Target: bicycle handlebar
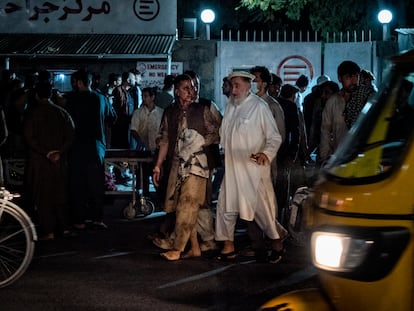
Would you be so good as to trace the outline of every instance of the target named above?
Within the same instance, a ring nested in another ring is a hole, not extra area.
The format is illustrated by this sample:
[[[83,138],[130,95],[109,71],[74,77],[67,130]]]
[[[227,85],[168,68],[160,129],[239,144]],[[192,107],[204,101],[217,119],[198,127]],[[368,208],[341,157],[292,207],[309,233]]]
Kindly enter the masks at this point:
[[[18,193],[12,193],[6,189],[4,188],[6,187],[0,187],[0,199],[9,200],[13,200],[13,198],[19,197],[22,196]]]

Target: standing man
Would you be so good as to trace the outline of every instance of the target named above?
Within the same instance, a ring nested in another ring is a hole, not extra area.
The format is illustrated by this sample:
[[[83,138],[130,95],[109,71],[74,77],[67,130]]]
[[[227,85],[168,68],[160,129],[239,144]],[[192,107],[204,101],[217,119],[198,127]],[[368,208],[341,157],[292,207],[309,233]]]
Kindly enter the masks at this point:
[[[24,136],[29,149],[29,164],[26,169],[26,173],[28,178],[28,185],[32,186],[31,192],[33,196],[33,202],[37,210],[40,229],[40,239],[45,240],[54,240],[56,232],[61,235],[68,233],[67,228],[68,223],[67,214],[67,154],[74,138],[74,125],[71,117],[66,111],[53,103],[50,99],[52,92],[52,85],[48,82],[37,83],[35,91],[38,103],[27,117],[24,128]]]
[[[153,172],[153,182],[157,187],[160,177],[162,164],[165,159],[170,162],[170,170],[165,173],[169,175],[164,208],[167,213],[176,212],[176,220],[174,232],[175,236],[171,250],[160,254],[166,259],[172,261],[180,259],[189,239],[192,245],[185,257],[197,257],[202,255],[197,238],[196,224],[199,211],[205,202],[207,181],[209,177],[209,170],[205,148],[211,144],[218,141],[218,130],[219,126],[208,107],[194,103],[194,87],[191,78],[187,75],[180,75],[175,78],[174,84],[175,102],[165,110],[160,128],[159,152]]]
[[[130,123],[131,117],[135,109],[135,103],[133,93],[130,89],[135,85],[135,74],[131,72],[123,72],[122,75],[122,84],[113,90],[113,107],[115,110],[117,117],[117,119],[112,128],[112,133],[111,148],[118,149],[129,149],[130,145]]]
[[[155,101],[155,105],[161,108],[161,109],[165,109],[167,107],[173,102],[174,98],[174,89],[173,91],[174,85],[174,76],[172,75],[166,75],[164,79],[164,84],[161,92],[159,92],[156,96]]]
[[[302,166],[308,161],[308,157],[309,151],[308,153],[307,137],[308,133],[306,131],[303,110],[303,101],[304,99],[302,95],[307,90],[309,83],[309,78],[305,75],[300,75],[296,81],[295,85],[299,90],[296,97],[296,104],[298,108],[299,124],[299,131],[300,135],[299,150],[298,156]],[[304,170],[301,178],[304,179]]]
[[[107,95],[100,86],[100,79],[101,77],[99,73],[93,73],[93,78],[91,88],[100,96],[102,101],[106,104],[100,108],[104,110],[100,115],[104,117],[103,121],[105,125],[105,136],[106,148],[110,148],[111,131],[110,131],[117,118],[115,110],[113,107],[112,102]]]
[[[286,132],[284,111],[282,107],[279,102],[268,94],[268,88],[271,83],[271,75],[269,71],[266,67],[262,66],[256,66],[249,71],[255,76],[254,83],[256,83],[258,92],[257,91],[256,95],[262,98],[268,105],[271,111],[276,123],[276,125],[282,138],[282,144],[284,141],[286,136]],[[271,173],[274,190],[277,194],[277,171],[278,173],[277,156],[271,162]]]
[[[359,84],[352,94],[351,99],[347,104],[345,109],[344,114],[345,121],[349,129],[350,129],[355,122],[362,109],[367,102],[369,97],[373,94],[377,92],[376,86],[372,83],[375,79],[374,75],[368,70],[362,69],[359,76]]]
[[[143,103],[142,96],[141,84],[142,82],[142,73],[138,70],[136,68],[132,68],[130,71],[134,76],[133,82],[129,91],[134,102],[133,111],[137,110],[138,108],[142,106],[142,101]],[[130,131],[129,142],[129,149],[135,150],[136,149],[141,149],[145,147],[141,141],[137,141],[134,136],[132,136]]]
[[[295,85],[298,89],[299,90],[298,95],[296,99],[296,103],[300,111],[303,111],[303,105],[302,107],[303,101],[302,93],[303,93],[307,90],[309,83],[309,79],[305,74],[304,76],[303,74],[299,76],[295,83]]]
[[[73,119],[75,126],[75,137],[70,156],[70,193],[73,222],[75,228],[80,230],[85,228],[85,221],[90,218],[93,223],[93,227],[99,229],[106,229],[107,227],[103,222],[104,171],[104,160],[106,147],[104,117],[105,99],[101,96],[91,89],[92,79],[92,75],[85,70],[78,70],[73,76],[76,90],[68,100],[66,108]]]
[[[155,105],[156,91],[154,88],[147,87],[142,90],[142,105],[134,111],[131,121],[131,134],[136,140],[141,142],[144,150],[150,151],[153,156],[157,148],[156,140],[159,132],[159,129],[163,113],[163,109]],[[152,173],[153,163],[144,163],[140,163],[143,171],[143,185],[140,185],[143,190],[143,195],[148,196],[149,194],[149,189],[150,183],[149,179]]]
[[[296,191],[297,183],[301,183],[302,179],[300,173],[301,169],[301,165],[298,158],[300,142],[300,132],[299,109],[296,104],[296,98],[299,91],[293,84],[284,84],[281,89],[280,96],[278,100],[283,109],[284,113],[286,128],[286,138],[280,146],[277,156],[278,168],[276,188],[278,207],[278,213],[283,218],[283,210],[289,206],[289,197]],[[282,219],[282,223],[284,223],[286,219]],[[294,187],[292,185],[294,181]]]
[[[138,70],[134,68],[133,67],[130,71],[134,76],[134,77],[131,81],[131,87],[129,90],[133,99],[134,103],[134,110],[138,109],[141,106],[142,102],[142,92],[141,88],[142,78],[142,73]]]
[[[202,251],[208,251],[216,248],[216,244],[214,240],[215,233],[214,232],[214,224],[212,212],[212,202],[213,192],[218,192],[218,189],[213,189],[213,178],[219,178],[219,175],[215,175],[216,172],[222,165],[219,142],[218,140],[205,148],[210,171],[209,178],[207,182],[206,196],[205,203],[199,212],[197,223],[197,231],[201,238],[202,242],[200,246]],[[209,109],[215,120],[219,128],[222,121],[222,115],[215,103],[211,100],[201,97],[200,96],[201,85],[200,78],[197,73],[191,70],[188,70],[184,73],[191,77],[194,87],[194,103],[201,105]]]
[[[231,83],[228,78],[227,76],[222,79],[222,94],[228,98],[229,98],[231,94],[231,90],[232,88]]]
[[[280,260],[283,249],[283,245],[276,227],[276,200],[271,179],[270,168],[270,163],[275,157],[282,141],[281,136],[267,104],[257,96],[250,93],[251,83],[255,76],[247,72],[239,71],[229,75],[232,85],[232,93],[226,109],[220,131],[221,143],[225,153],[225,166],[226,170],[218,200],[216,226],[216,240],[225,242],[217,260],[235,259],[234,232],[237,218],[247,221],[249,235],[252,240],[252,245],[258,259],[262,259],[265,248],[262,232],[273,241],[270,262],[276,262]],[[262,230],[257,230],[256,226]]]
[[[284,113],[282,107],[276,99],[269,95],[268,91],[270,84],[271,86],[272,77],[269,71],[266,67],[262,66],[255,66],[249,72],[255,76],[255,78],[253,81],[257,86],[257,91],[256,95],[260,97],[268,104],[274,118],[279,131],[282,137],[282,142],[285,138],[285,128]]]
[[[273,73],[270,75],[272,76],[271,83],[269,86],[268,91],[269,95],[276,99],[279,97],[281,88],[283,83],[282,79],[277,75]]]
[[[328,99],[323,110],[321,128],[320,153],[320,160],[323,165],[326,162],[334,152],[342,141],[348,132],[348,128],[344,116],[344,112],[347,105],[350,102],[352,93],[357,89],[359,79],[360,67],[355,62],[346,60],[342,62],[338,67],[337,72],[338,76],[338,80],[342,85],[342,89]]]
[[[150,150],[153,154],[157,149],[156,140],[158,134],[159,128],[164,110],[161,108],[155,105],[156,93],[156,89],[148,87],[142,90],[142,99],[143,101],[141,107],[140,107],[134,111],[131,121],[131,135],[138,141],[142,142],[145,150]]]

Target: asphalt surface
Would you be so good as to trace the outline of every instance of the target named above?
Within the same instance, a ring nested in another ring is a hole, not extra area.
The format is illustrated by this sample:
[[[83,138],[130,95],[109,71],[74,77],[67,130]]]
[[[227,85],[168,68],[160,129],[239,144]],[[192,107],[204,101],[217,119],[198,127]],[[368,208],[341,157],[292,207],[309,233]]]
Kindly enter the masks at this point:
[[[58,238],[52,241],[37,241],[35,255],[28,270],[18,281],[7,287],[0,290],[0,311],[25,310],[38,311],[81,311],[175,310],[255,310],[266,301],[277,295],[295,289],[313,286],[316,281],[315,272],[309,263],[307,247],[299,246],[291,239],[286,242],[287,251],[281,262],[276,264],[258,263],[251,257],[239,257],[233,262],[220,262],[213,258],[214,253],[206,253],[200,258],[168,262],[159,255],[162,251],[147,238],[148,234],[157,231],[162,220],[163,212],[156,212],[144,218],[138,217],[132,220],[126,220],[122,215],[123,206],[128,202],[128,198],[109,199],[105,211],[105,222],[109,225],[109,230],[97,230],[87,229],[70,238]],[[239,230],[236,239],[237,249],[242,249],[248,242],[245,232]]]

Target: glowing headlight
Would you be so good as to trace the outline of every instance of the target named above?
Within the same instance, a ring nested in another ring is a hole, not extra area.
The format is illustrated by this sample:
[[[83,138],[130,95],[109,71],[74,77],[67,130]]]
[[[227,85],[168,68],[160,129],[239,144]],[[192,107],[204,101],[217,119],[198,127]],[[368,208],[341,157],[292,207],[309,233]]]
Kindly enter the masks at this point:
[[[411,237],[411,233],[406,227],[372,227],[350,226],[321,226],[313,232],[311,239],[311,247],[313,264],[319,269],[350,279],[361,281],[374,281],[385,277],[390,273],[406,249]]]
[[[338,233],[322,232],[319,231],[312,234],[311,244],[312,248],[312,257],[314,265],[319,268],[325,270],[346,272],[358,267],[364,262],[370,248],[373,245],[374,241],[358,238],[354,238],[351,236]]]

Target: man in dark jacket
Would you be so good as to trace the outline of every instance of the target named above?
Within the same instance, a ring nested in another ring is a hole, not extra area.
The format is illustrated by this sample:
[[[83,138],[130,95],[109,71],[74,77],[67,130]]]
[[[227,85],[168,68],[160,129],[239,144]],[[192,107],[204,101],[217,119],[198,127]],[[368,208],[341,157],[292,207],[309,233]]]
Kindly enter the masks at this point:
[[[36,207],[40,230],[40,239],[47,240],[51,240],[55,238],[55,233],[60,234],[66,233],[68,223],[66,209],[67,195],[66,191],[67,185],[67,154],[74,138],[74,125],[72,119],[66,111],[53,103],[50,99],[52,92],[52,86],[49,82],[38,83],[35,89],[36,96],[38,103],[33,109],[26,119],[24,129],[24,136],[29,148],[29,164],[26,170],[27,183],[29,187],[34,206]]]
[[[70,155],[70,187],[73,223],[75,228],[80,229],[84,229],[86,220],[91,218],[94,227],[103,229],[107,228],[103,221],[104,170],[104,160],[106,147],[104,121],[105,117],[103,114],[105,104],[104,99],[91,89],[92,75],[84,70],[79,70],[74,75],[76,90],[67,103],[67,109],[74,121],[75,127],[75,140]],[[90,208],[88,216],[86,207]]]

